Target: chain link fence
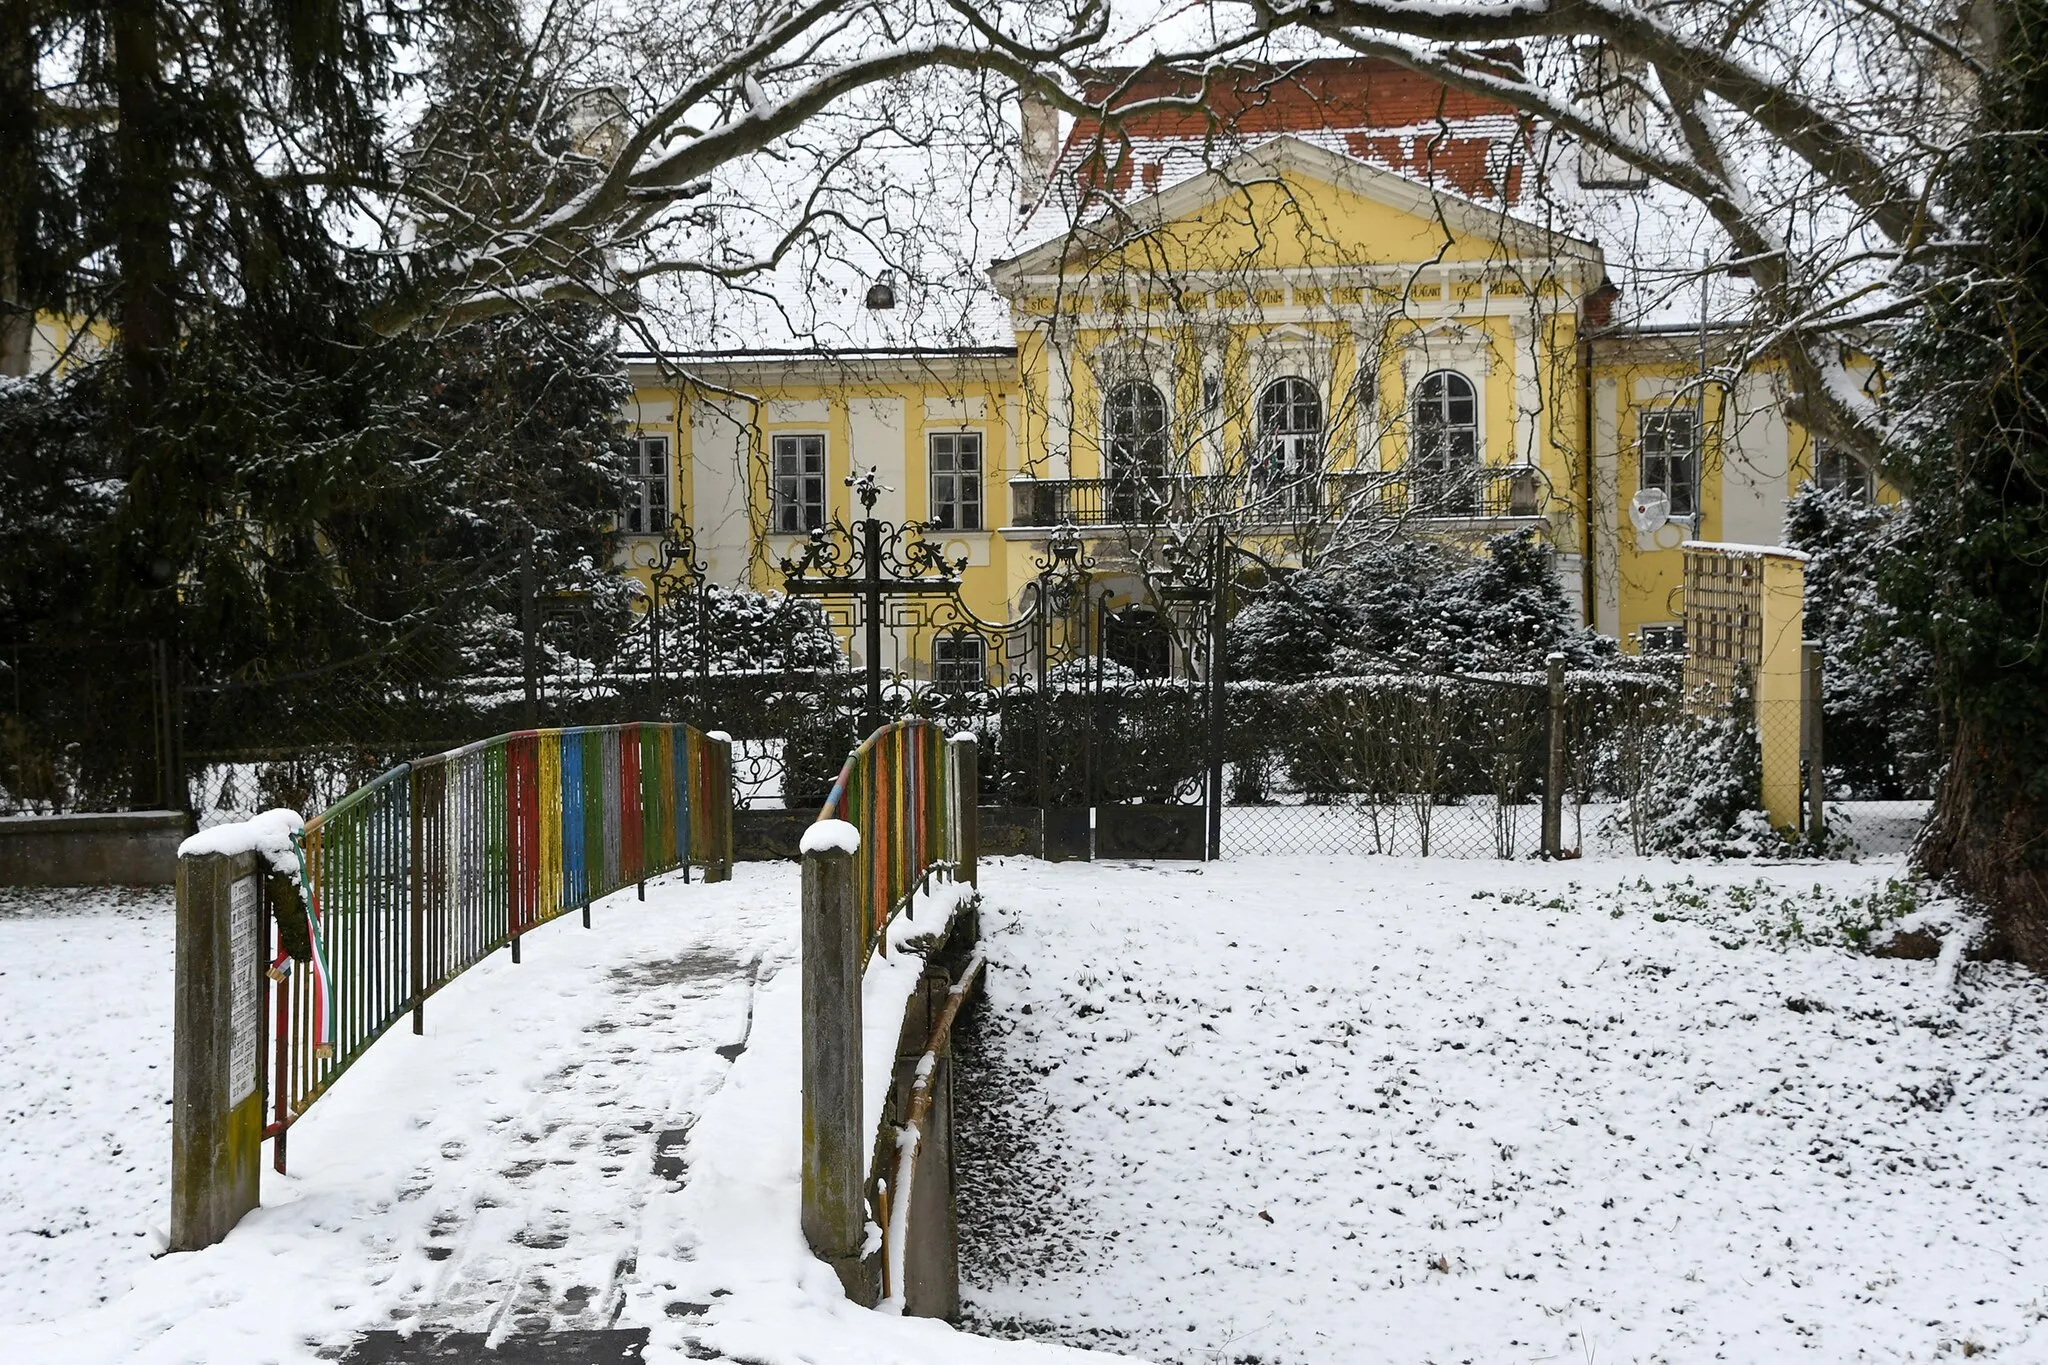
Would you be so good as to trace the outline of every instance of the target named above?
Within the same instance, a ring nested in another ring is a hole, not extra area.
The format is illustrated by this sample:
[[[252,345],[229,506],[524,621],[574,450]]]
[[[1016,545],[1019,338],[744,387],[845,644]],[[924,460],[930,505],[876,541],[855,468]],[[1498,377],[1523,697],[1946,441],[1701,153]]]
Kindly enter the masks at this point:
[[[177,788],[170,653],[160,641],[0,644],[0,815],[176,808],[183,804]]]
[[[1238,684],[1228,688],[1229,723],[1220,845],[1223,856],[1343,851],[1429,857],[1514,858],[1541,850],[1544,795],[1551,761],[1553,695],[1544,674],[1475,677],[1399,676],[1321,679],[1293,684]],[[1627,803],[1642,791],[1641,757],[1651,746],[1650,735],[1674,713],[1675,686],[1660,674],[1576,673],[1566,676],[1557,719],[1565,790],[1562,806],[1564,845],[1578,848],[1587,805]]]

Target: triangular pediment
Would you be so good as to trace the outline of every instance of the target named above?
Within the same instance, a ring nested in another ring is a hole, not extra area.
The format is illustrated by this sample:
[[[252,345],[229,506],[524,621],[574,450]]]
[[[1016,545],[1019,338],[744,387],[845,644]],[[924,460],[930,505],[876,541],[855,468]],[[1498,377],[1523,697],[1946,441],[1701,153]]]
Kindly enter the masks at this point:
[[[1141,245],[1147,237],[1192,220],[1247,192],[1247,186],[1302,180],[1320,184],[1404,216],[1528,259],[1545,257],[1584,266],[1589,279],[1599,277],[1603,255],[1595,244],[1543,227],[1509,211],[1283,133],[1242,152],[1221,165],[1129,201],[991,265],[989,274],[999,291],[1011,294],[1023,281],[1083,272],[1093,263]]]

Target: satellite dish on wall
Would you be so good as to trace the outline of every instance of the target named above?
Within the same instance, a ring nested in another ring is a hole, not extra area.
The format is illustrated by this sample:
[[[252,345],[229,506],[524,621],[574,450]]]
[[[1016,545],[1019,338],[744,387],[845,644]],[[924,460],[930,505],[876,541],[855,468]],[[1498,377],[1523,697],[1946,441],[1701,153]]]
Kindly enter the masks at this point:
[[[1656,488],[1638,490],[1630,506],[1630,520],[1639,533],[1652,536],[1668,522],[1670,514],[1670,500],[1667,491]]]

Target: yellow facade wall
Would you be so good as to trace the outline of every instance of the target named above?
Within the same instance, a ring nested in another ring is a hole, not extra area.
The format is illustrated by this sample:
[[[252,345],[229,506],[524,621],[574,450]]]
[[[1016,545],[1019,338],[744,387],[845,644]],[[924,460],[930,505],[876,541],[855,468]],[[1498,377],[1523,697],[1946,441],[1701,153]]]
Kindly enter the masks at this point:
[[[694,379],[639,373],[638,405],[669,403],[662,430],[674,444],[673,506],[696,510],[700,469],[733,453],[693,449],[695,407],[744,401],[753,415],[743,446],[752,535],[742,578],[757,589],[779,588],[778,559],[791,538],[766,533],[768,446],[777,433],[820,431],[827,437],[827,516],[850,523],[857,514],[844,479],[865,454],[852,415],[864,403],[892,403],[905,415],[886,479],[899,487],[889,518],[929,516],[927,442],[934,430],[960,430],[960,418],[928,415],[963,398],[980,409],[965,425],[983,434],[985,532],[939,536],[971,552],[962,598],[984,620],[1008,621],[1040,563],[1048,528],[1014,525],[1011,481],[1101,478],[1104,379],[1133,370],[1152,377],[1169,403],[1169,447],[1195,475],[1238,461],[1256,440],[1256,395],[1276,374],[1301,373],[1317,386],[1327,416],[1322,457],[1329,470],[1397,470],[1408,456],[1411,388],[1432,367],[1456,368],[1478,387],[1483,465],[1533,464],[1543,475],[1541,517],[1416,524],[1412,531],[1475,541],[1489,532],[1533,525],[1557,550],[1570,593],[1630,648],[1642,628],[1679,622],[1683,539],[1724,539],[1722,428],[1731,400],[1713,385],[1704,390],[1697,518],[1674,535],[1642,536],[1627,515],[1639,478],[1638,438],[1644,409],[1695,402],[1700,368],[1695,340],[1596,332],[1581,322],[1580,305],[1605,279],[1594,251],[1497,216],[1406,207],[1367,167],[1315,175],[1293,165],[1190,201],[1185,186],[1157,197],[1163,212],[1147,233],[1101,250],[1086,231],[991,270],[1012,311],[1015,350],[965,358],[937,351],[902,357],[699,358],[679,363]],[[1810,441],[1768,412],[1785,464],[1768,493],[1789,496],[1811,466]],[[818,416],[787,417],[788,405],[809,403]],[[1094,534],[1094,547],[1114,555],[1113,536]]]

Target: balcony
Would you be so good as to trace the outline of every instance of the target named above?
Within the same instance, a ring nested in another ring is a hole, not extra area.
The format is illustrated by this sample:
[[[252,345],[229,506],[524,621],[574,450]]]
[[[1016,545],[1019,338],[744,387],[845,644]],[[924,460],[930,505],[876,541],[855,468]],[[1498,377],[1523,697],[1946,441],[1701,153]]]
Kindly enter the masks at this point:
[[[1174,524],[1213,514],[1238,514],[1254,525],[1295,526],[1303,522],[1365,516],[1443,523],[1510,523],[1544,517],[1552,493],[1546,477],[1534,466],[1506,465],[1459,471],[1338,471],[1274,483],[1257,482],[1241,475],[1171,475],[1149,478],[1033,479],[1020,477],[1010,480],[1013,502],[1011,526],[1019,529]]]
[[[1183,522],[1234,507],[1232,480],[1226,476],[1181,475],[1146,478],[1037,480],[1019,477],[1009,481],[1013,496],[1013,525],[1021,527],[1094,526]]]

